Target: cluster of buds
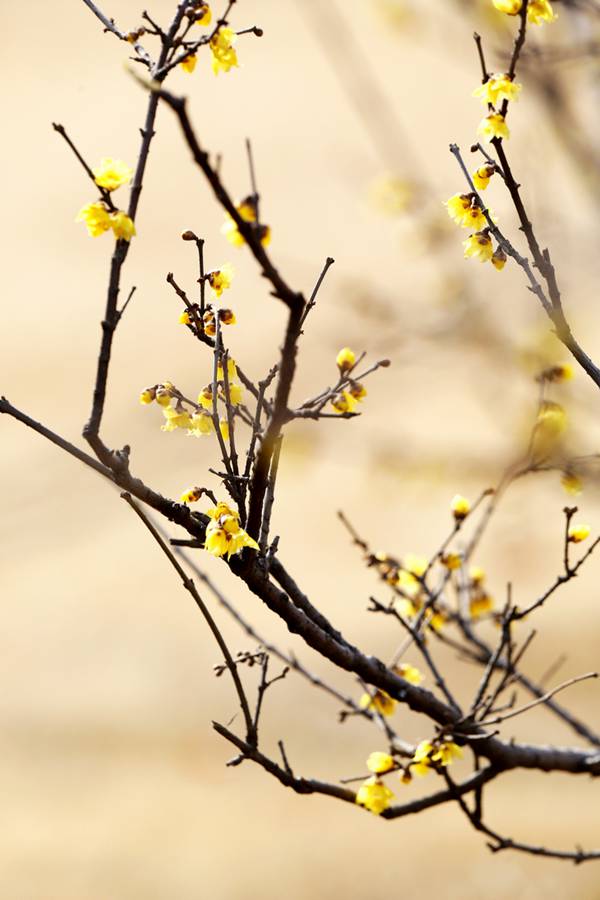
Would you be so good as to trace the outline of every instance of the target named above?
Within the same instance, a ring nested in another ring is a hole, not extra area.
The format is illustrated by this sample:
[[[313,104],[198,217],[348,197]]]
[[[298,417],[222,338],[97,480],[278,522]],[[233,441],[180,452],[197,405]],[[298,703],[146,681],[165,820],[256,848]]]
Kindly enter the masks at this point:
[[[349,377],[357,362],[355,353],[348,347],[343,347],[336,356],[336,363],[342,388],[335,393],[331,401],[332,406],[336,413],[343,414],[350,414],[355,412],[357,405],[367,394],[366,389],[362,383]]]
[[[215,312],[212,306],[205,310],[202,315],[198,304],[194,303],[184,310],[179,317],[179,323],[189,326],[192,331],[196,334],[203,333],[210,337],[216,336],[216,323]],[[236,324],[236,318],[233,310],[224,308],[217,311],[218,318],[221,325],[229,325]]]

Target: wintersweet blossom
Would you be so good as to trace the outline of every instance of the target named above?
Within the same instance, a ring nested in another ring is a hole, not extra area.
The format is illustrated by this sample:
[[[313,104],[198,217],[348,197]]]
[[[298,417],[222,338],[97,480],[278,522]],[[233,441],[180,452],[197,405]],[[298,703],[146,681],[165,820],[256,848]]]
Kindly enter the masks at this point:
[[[465,519],[471,510],[470,502],[466,498],[459,494],[456,494],[451,501],[451,510],[454,517],[457,522]]]
[[[492,0],[494,7],[501,12],[511,15],[517,15],[520,11],[522,7],[522,0]]]
[[[424,677],[420,670],[410,664],[404,663],[395,666],[394,670],[396,674],[410,683],[417,686],[420,685]]]
[[[507,255],[501,246],[497,246],[495,250],[491,259],[491,263],[498,271],[502,270],[506,264],[507,260]]]
[[[393,792],[381,781],[375,775],[363,782],[356,795],[355,802],[376,815],[380,814],[390,806],[391,802],[394,798]]]
[[[81,221],[85,223],[89,235],[93,237],[99,236],[111,228],[111,221],[109,213],[103,203],[96,202],[88,204],[81,209],[76,218],[77,222]]]
[[[345,373],[352,369],[356,362],[356,354],[348,347],[344,347],[338,352],[336,359],[336,364],[342,373]]]
[[[334,396],[331,402],[333,408],[338,414],[352,413],[354,412],[358,403],[358,400],[352,396],[349,392],[345,390]]]
[[[506,123],[505,118],[501,113],[494,112],[485,117],[480,123],[477,130],[477,134],[489,142],[496,138],[504,139],[508,139],[510,135],[509,129]]]
[[[220,297],[224,290],[228,289],[231,285],[234,274],[234,270],[230,263],[226,263],[218,269],[208,273],[207,278],[208,282],[216,297]]]
[[[370,754],[366,763],[368,770],[374,774],[383,774],[393,769],[395,764],[392,756],[384,752],[375,751]]]
[[[359,702],[359,706],[363,709],[374,710],[385,716],[389,716],[393,714],[397,702],[384,691],[377,689],[372,697],[368,692],[362,695]]]
[[[110,224],[115,238],[130,241],[132,237],[136,235],[136,231],[134,221],[124,212],[119,210],[110,214]]]
[[[212,54],[212,65],[213,71],[217,76],[221,71],[228,72],[233,67],[238,67],[238,62],[237,55],[233,45],[236,42],[237,36],[233,30],[225,26],[221,26],[210,39],[210,47]]]
[[[536,25],[556,20],[558,16],[553,10],[549,0],[529,0],[527,11],[527,17],[529,22]]]
[[[566,470],[561,477],[561,483],[566,492],[574,496],[575,496],[581,493],[583,489],[583,483],[580,477],[572,471]]]
[[[202,488],[198,487],[193,487],[181,494],[180,499],[180,503],[188,504],[193,502],[197,502],[201,497],[203,493]]]
[[[191,53],[184,58],[181,63],[181,67],[186,73],[191,74],[193,73],[196,67],[197,63],[197,53]]]
[[[129,182],[133,175],[133,169],[128,166],[121,160],[115,160],[109,157],[104,157],[98,166],[92,170],[96,184],[100,187],[110,192]]]
[[[493,253],[493,248],[492,241],[488,234],[480,231],[469,236],[467,240],[463,242],[464,252],[465,258],[474,258],[484,262],[491,260]]]
[[[522,85],[513,81],[507,74],[495,74],[490,76],[486,82],[481,85],[473,92],[473,96],[482,100],[483,103],[492,105],[497,108],[504,99],[509,102],[517,100],[522,89]]]
[[[491,178],[496,171],[496,167],[491,164],[487,164],[480,167],[472,174],[472,178],[475,188],[479,191],[485,190],[488,186]]]
[[[577,524],[570,527],[568,533],[568,540],[573,543],[579,543],[587,539],[591,532],[591,528],[586,524]]]
[[[208,3],[200,3],[195,10],[194,24],[204,26],[210,24],[212,17],[212,12]]]
[[[210,520],[207,526],[204,548],[211,554],[217,557],[222,557],[226,555],[228,559],[233,555],[239,553],[246,547],[258,550],[260,545],[239,525],[239,513],[231,509],[227,504],[220,503],[209,512]]]

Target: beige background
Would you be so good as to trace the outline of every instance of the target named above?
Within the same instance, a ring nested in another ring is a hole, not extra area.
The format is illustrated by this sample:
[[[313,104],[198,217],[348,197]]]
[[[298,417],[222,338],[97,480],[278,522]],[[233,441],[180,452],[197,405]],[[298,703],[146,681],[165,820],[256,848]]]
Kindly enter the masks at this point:
[[[518,271],[462,262],[458,228],[442,243],[426,244],[423,223],[445,219],[441,201],[464,187],[446,147],[451,139],[469,147],[481,110],[470,94],[479,79],[470,35],[476,24],[496,50],[509,46],[511,24],[486,15],[487,4],[423,1],[399,29],[385,15],[400,3],[337,2],[362,63],[324,3],[258,0],[237,4],[235,25],[263,25],[264,39],[239,39],[240,70],[214,78],[204,55],[192,77],[176,71],[170,85],[187,94],[200,139],[206,148],[223,154],[223,172],[237,197],[249,190],[242,138],[252,136],[265,217],[273,226],[273,255],[293,284],[308,292],[327,254],[337,259],[306,330],[295,398],[300,400],[334,379],[334,353],[345,343],[392,359],[393,367],[373,378],[360,420],[291,427],[282,463],[274,527],[281,536],[281,555],[318,605],[365,650],[388,657],[399,639],[389,624],[365,613],[369,593],[382,591],[354,554],[334,515],[341,506],[377,548],[432,554],[448,528],[447,502],[457,490],[472,497],[493,482],[519,447],[536,403],[531,373],[540,359],[564,360]],[[230,685],[211,673],[218,656],[195,609],[131,512],[100,479],[15,422],[1,420],[0,627],[0,881],[4,900],[223,900],[390,897],[597,898],[598,869],[489,853],[452,806],[390,824],[323,798],[297,798],[250,764],[227,770],[230,749],[210,730],[211,718],[227,723],[236,710]],[[145,99],[122,66],[127,52],[79,2],[0,4],[4,106],[2,246],[4,250],[1,393],[75,442],[88,413],[112,240],[88,238],[74,214],[94,193],[49,122],[63,122],[91,163],[108,154],[134,162]],[[166,378],[192,394],[209,380],[209,360],[177,323],[179,308],[164,279],[169,270],[192,291],[196,262],[179,233],[189,227],[206,236],[209,267],[231,258],[238,272],[230,297],[240,324],[229,332],[233,354],[257,379],[275,359],[284,316],[244,253],[229,247],[218,232],[222,216],[189,159],[170,113],[161,109],[124,289],[139,287],[116,338],[103,436],[113,446],[132,443],[134,470],[171,497],[199,481],[215,460],[213,443],[160,432],[158,410],[137,404],[139,389]],[[588,167],[570,156],[535,92],[533,73],[513,114],[510,150],[544,241],[553,249],[573,323],[598,357],[596,196]],[[508,579],[523,604],[540,593],[560,567],[563,494],[554,472],[517,485],[480,551],[494,594],[502,599]],[[263,735],[269,753],[282,737],[298,773],[333,779],[359,774],[379,739],[358,722],[338,726],[336,705],[291,676],[267,697]],[[489,791],[490,823],[516,838],[566,846],[600,844],[597,786],[584,779],[514,774]],[[558,679],[598,667],[598,559],[540,614],[527,670],[537,678],[563,650],[568,656]],[[570,409],[572,453],[595,453],[599,442],[597,391],[582,376],[555,394]],[[404,218],[387,218],[369,202],[369,184],[391,166],[425,185],[429,196]],[[563,71],[580,140],[597,139],[595,72],[568,65]],[[294,642],[218,564],[200,558],[233,601],[286,649]],[[537,741],[576,742],[558,722],[538,710],[503,733]],[[351,98],[364,98],[365,59],[397,122],[368,102],[369,121],[357,117]],[[575,687],[565,702],[598,725],[598,692],[594,684]],[[441,656],[460,697],[469,699],[479,672]],[[562,14],[560,24],[535,33],[536,41],[566,42],[587,26]],[[106,9],[124,28],[139,25],[136,3],[113,0]],[[598,488],[591,478],[580,503],[584,520],[599,528]],[[428,736],[427,723],[398,710],[396,726],[408,740]],[[352,693],[360,688],[294,644],[302,659]],[[490,200],[507,231],[516,236],[515,220],[498,184]],[[218,612],[233,649],[253,649],[250,642]],[[152,14],[166,22],[174,3],[154,0]],[[396,790],[405,799],[426,785]]]

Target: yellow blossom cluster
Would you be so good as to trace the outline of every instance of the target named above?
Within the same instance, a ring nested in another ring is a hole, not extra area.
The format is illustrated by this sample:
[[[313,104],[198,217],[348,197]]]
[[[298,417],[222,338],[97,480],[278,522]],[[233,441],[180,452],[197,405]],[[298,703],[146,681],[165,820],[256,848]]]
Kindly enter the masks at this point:
[[[529,22],[536,25],[545,22],[552,22],[559,16],[554,12],[549,0],[529,0],[527,8],[527,18]],[[523,7],[523,0],[492,0],[494,7],[499,11],[508,15],[515,16],[519,14]]]
[[[257,214],[257,205],[256,200],[253,196],[249,196],[239,204],[236,208],[239,215],[243,221],[251,224],[256,235],[262,245],[266,246],[270,243],[271,235],[271,230],[269,226],[258,223]],[[225,222],[221,227],[221,231],[228,241],[235,246],[241,247],[245,243],[245,239],[239,230],[236,222],[228,213]]]
[[[462,749],[453,741],[436,740],[432,742],[428,740],[424,740],[417,747],[411,761],[411,771],[420,776],[428,775],[430,771],[438,766],[446,767],[452,763],[454,759],[462,758],[463,754]]]
[[[129,241],[136,233],[134,222],[124,211],[115,208],[109,198],[87,204],[77,214],[76,221],[84,222],[90,236],[97,237],[112,229],[115,239]],[[105,192],[104,196],[130,181],[133,175],[133,170],[120,160],[115,160],[109,157],[104,157],[99,165],[92,170],[96,184]]]
[[[229,263],[224,263],[219,269],[209,272],[206,277],[208,282],[216,297],[220,298],[224,290],[229,289],[231,285],[234,275],[234,271],[233,266]]]
[[[488,229],[471,234],[463,243],[464,251],[464,257],[476,259],[483,263],[490,261],[498,271],[503,269],[507,260],[507,256],[503,248],[499,245],[494,249],[492,241]]]
[[[217,76],[221,71],[228,72],[233,67],[238,67],[238,60],[234,45],[238,37],[233,30],[225,26],[221,26],[212,36],[210,40],[210,47],[212,54],[212,65],[213,71]]]
[[[240,525],[240,517],[238,511],[231,509],[225,502],[220,502],[215,506],[207,511],[210,520],[207,526],[204,548],[211,554],[217,557],[222,557],[226,555],[228,559],[233,555],[239,553],[243,548],[248,547],[256,550],[260,549],[257,543]]]
[[[337,353],[336,362],[340,375],[340,384],[344,386],[335,393],[331,400],[331,404],[336,413],[342,414],[349,413],[354,413],[359,402],[367,395],[367,391],[363,384],[348,377],[356,364],[356,355],[350,347],[344,347]],[[346,380],[350,383],[345,384]]]

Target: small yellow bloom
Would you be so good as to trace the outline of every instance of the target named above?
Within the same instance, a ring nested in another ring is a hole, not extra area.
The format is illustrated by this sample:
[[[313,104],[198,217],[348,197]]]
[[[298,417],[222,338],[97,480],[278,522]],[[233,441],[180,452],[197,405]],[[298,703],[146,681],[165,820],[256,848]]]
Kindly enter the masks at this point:
[[[209,414],[202,412],[196,412],[190,420],[188,424],[189,429],[188,434],[198,437],[211,434],[214,430],[214,424],[212,418]]]
[[[458,494],[453,497],[451,504],[451,510],[456,521],[462,521],[467,517],[471,509],[470,503],[466,498]]]
[[[201,488],[197,487],[193,487],[183,493],[180,497],[180,502],[186,504],[198,501],[201,497],[203,492]]]
[[[414,576],[419,577],[423,575],[427,569],[428,565],[428,560],[424,557],[409,553],[404,556],[402,563],[403,568],[409,573]]]
[[[419,669],[409,664],[405,663],[399,665],[394,668],[395,673],[410,683],[417,686],[420,685],[424,677]]]
[[[98,166],[92,170],[96,184],[100,187],[111,192],[124,184],[128,183],[133,176],[133,169],[128,166],[121,160],[115,160],[109,157],[103,158]]]
[[[367,394],[367,390],[361,383],[357,382],[353,382],[349,388],[349,392],[354,399],[361,401]]]
[[[392,756],[384,752],[375,751],[370,754],[367,760],[367,767],[369,771],[375,774],[383,774],[393,769],[395,764]]]
[[[374,775],[363,783],[357,792],[355,802],[376,815],[380,814],[389,807],[394,797],[393,792],[382,782]]]
[[[369,693],[363,694],[359,702],[360,707],[363,709],[375,710],[384,716],[391,716],[395,709],[396,701],[385,692],[377,689],[372,697]]]
[[[563,407],[557,403],[550,401],[545,401],[539,409],[533,434],[532,443],[532,452],[534,456],[547,456],[556,446],[567,427],[567,416]]]
[[[451,764],[454,759],[459,759],[463,757],[463,752],[460,746],[451,741],[446,741],[440,743],[435,751],[431,756],[431,758],[434,762],[438,762],[445,767]]]
[[[171,403],[172,393],[167,389],[163,386],[156,391],[156,401],[160,406],[165,407],[169,407]]]
[[[489,142],[495,138],[508,139],[510,135],[510,132],[503,115],[499,113],[491,113],[482,120],[477,130],[477,134]]]
[[[465,258],[474,258],[484,262],[491,260],[493,255],[493,247],[491,239],[488,234],[480,231],[469,236],[467,240],[463,242],[464,252]]]
[[[140,397],[140,403],[144,404],[148,404],[154,401],[156,397],[156,388],[148,388],[141,392]]]
[[[571,471],[565,471],[561,478],[561,483],[566,492],[575,496],[581,493],[583,489],[583,484],[581,478]]]
[[[342,392],[334,396],[331,402],[332,406],[336,412],[341,414],[354,412],[358,402],[351,394],[346,391],[342,391]]]
[[[192,321],[188,310],[186,308],[180,315],[178,320],[180,324],[190,325]]]
[[[589,537],[591,530],[587,524],[578,524],[570,527],[568,534],[568,540],[573,543],[579,543],[585,540]]]
[[[434,749],[433,744],[426,740],[421,742],[417,747],[410,766],[411,772],[421,777],[427,775],[432,769],[431,755]]]
[[[233,45],[236,41],[237,37],[234,31],[227,27],[222,26],[218,30],[211,38],[210,43],[210,47],[212,54],[212,65],[213,71],[217,76],[220,71],[228,72],[233,67],[238,67],[238,62],[237,55]]]
[[[447,620],[447,617],[444,612],[438,610],[435,612],[430,611],[426,622],[429,628],[436,632],[440,633]]]
[[[520,11],[522,7],[522,0],[492,0],[494,7],[500,11],[509,15],[517,15]]]
[[[203,26],[210,24],[212,17],[212,13],[210,7],[208,3],[201,3],[196,9],[195,13],[197,17],[194,20],[195,24]]]
[[[229,400],[232,406],[237,406],[242,402],[243,398],[243,389],[240,385],[234,384],[229,384]]]
[[[492,597],[485,593],[480,593],[472,598],[469,603],[469,609],[471,618],[476,620],[486,613],[490,612],[494,607],[494,602]]]
[[[197,400],[201,407],[211,412],[212,412],[213,408],[212,387],[209,385],[204,388],[199,394]]]
[[[487,220],[482,210],[478,205],[473,194],[457,194],[447,200],[445,203],[449,215],[455,223],[465,227],[475,228],[478,230],[482,229],[487,225]]]
[[[529,22],[536,25],[540,24],[545,21],[550,22],[557,20],[558,16],[553,10],[549,0],[529,0],[527,11],[527,17]]]
[[[81,221],[85,223],[89,235],[93,237],[99,236],[111,228],[111,221],[110,216],[104,204],[97,202],[86,205],[80,210],[76,218],[77,222]]]
[[[498,245],[491,259],[492,265],[499,271],[503,269],[507,261],[507,256],[504,250]]]
[[[230,357],[228,357],[227,364],[227,371],[228,379],[230,383],[237,377],[237,373],[236,364],[234,360]],[[219,364],[217,371],[217,379],[222,381],[224,378],[224,372],[221,364]]]
[[[136,235],[135,225],[132,219],[124,212],[119,210],[119,211],[110,214],[110,222],[115,238],[130,241],[132,237]]]
[[[351,370],[354,366],[356,362],[356,355],[349,347],[345,347],[338,352],[336,359],[336,363],[341,372],[345,373]]]
[[[442,564],[449,570],[456,570],[460,568],[462,564],[462,558],[460,554],[451,552],[449,552],[442,555],[441,560]]]
[[[229,425],[227,419],[221,418],[219,422],[219,430],[224,441],[229,441]]]
[[[469,576],[472,584],[475,586],[482,584],[485,579],[485,573],[484,569],[478,566],[472,566],[469,570]]]
[[[541,372],[540,378],[548,382],[555,383],[559,383],[572,380],[574,376],[574,372],[573,367],[569,364],[559,364],[547,368]]]
[[[189,428],[191,425],[191,417],[187,411],[182,408],[167,406],[163,408],[163,414],[166,420],[165,424],[160,428],[164,431],[169,432],[176,430],[178,428]]]
[[[483,191],[488,187],[491,177],[495,174],[496,170],[495,165],[487,164],[480,167],[472,174],[472,178],[475,188],[479,191]]]
[[[197,61],[197,53],[191,53],[184,58],[181,63],[181,67],[186,73],[191,74],[193,73],[196,67]]]
[[[483,103],[492,105],[497,108],[501,104],[503,100],[509,101],[516,101],[518,98],[523,85],[514,82],[505,74],[496,74],[490,76],[487,82],[481,85],[473,92],[473,96],[481,99]]]
[[[258,551],[259,545],[239,525],[238,518],[227,515],[222,515],[217,519],[211,519],[206,529],[205,549],[214,556],[221,557],[227,554],[228,559],[233,555],[239,553],[245,547],[249,547]]]
[[[216,520],[223,516],[234,518],[239,521],[240,516],[238,511],[233,509],[226,503],[222,501],[219,501],[216,506],[207,510],[206,514],[212,519]]]
[[[222,325],[231,325],[236,324],[237,320],[233,310],[227,308],[219,310],[219,319]]]
[[[225,289],[228,289],[231,285],[234,273],[233,268],[228,262],[219,269],[208,273],[207,279],[211,288],[214,292],[216,297],[220,297]]]

